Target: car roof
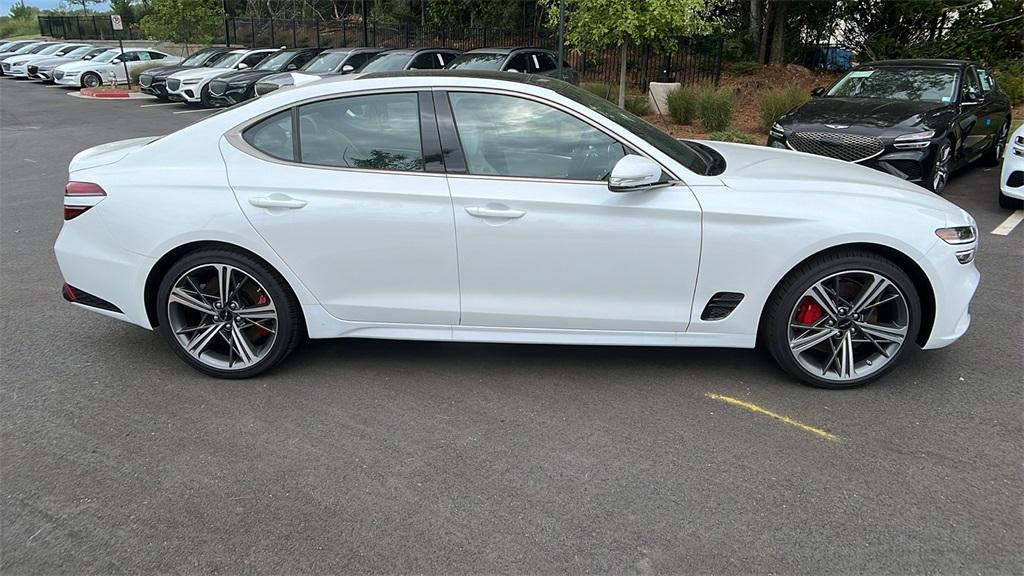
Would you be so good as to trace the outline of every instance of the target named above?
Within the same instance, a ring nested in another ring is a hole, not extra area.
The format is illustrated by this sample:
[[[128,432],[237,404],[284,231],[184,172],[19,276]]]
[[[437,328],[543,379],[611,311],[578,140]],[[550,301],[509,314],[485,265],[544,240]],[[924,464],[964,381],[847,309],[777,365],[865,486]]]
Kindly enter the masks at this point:
[[[465,54],[484,53],[505,54],[509,54],[520,51],[531,51],[552,52],[552,51],[544,48],[534,47],[488,47],[486,48],[478,48],[464,52]]]
[[[436,70],[411,70],[372,72],[370,73],[328,78],[320,82],[339,81],[355,77],[364,79],[406,78],[420,80],[427,78],[451,79],[471,79],[490,80],[539,86],[555,79],[550,77],[541,75],[478,70],[443,69]],[[416,85],[429,85],[429,82],[417,81]]]
[[[858,68],[865,67],[912,66],[925,67],[963,67],[977,64],[973,61],[950,59],[893,59],[861,63]]]

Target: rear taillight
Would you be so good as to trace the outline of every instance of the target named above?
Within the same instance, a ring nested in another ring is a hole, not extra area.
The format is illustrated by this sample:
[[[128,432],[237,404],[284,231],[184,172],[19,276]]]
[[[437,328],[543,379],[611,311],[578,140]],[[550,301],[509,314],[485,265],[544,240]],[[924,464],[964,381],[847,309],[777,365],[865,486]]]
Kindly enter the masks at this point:
[[[70,182],[66,185],[64,197],[64,221],[70,220],[80,215],[100,202],[106,195],[105,191],[97,184],[85,182]]]

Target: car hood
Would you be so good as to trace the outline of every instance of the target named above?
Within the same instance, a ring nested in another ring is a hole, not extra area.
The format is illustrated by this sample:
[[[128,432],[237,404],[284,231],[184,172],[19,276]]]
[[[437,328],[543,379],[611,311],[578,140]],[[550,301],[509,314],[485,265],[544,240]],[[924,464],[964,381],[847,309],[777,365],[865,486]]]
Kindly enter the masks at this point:
[[[207,79],[232,73],[232,70],[223,68],[213,68],[202,67],[198,68],[189,68],[167,75],[170,77],[181,80],[199,78],[200,79]]]
[[[872,197],[899,201],[946,212],[957,207],[924,188],[885,173],[859,165],[814,155],[761,146],[705,141],[700,142],[720,152],[727,160],[726,169],[719,177],[726,186],[747,189],[778,189],[813,192],[823,198],[842,196]]]
[[[142,73],[155,78],[157,77],[166,78],[172,74],[187,70],[191,70],[198,67],[188,66],[173,65],[169,66],[163,66],[146,70]]]
[[[782,117],[778,122],[787,128],[800,129],[837,125],[851,128],[851,132],[871,132],[880,131],[899,126],[906,127],[914,127],[951,111],[951,105],[933,102],[863,98],[847,98],[824,97],[813,99]]]
[[[33,62],[33,64],[40,67],[45,66],[55,66],[60,65],[65,63],[74,62],[78,60],[74,58],[60,57],[47,57]]]
[[[239,83],[243,82],[248,83],[255,82],[261,79],[269,76],[278,74],[278,71],[268,70],[255,70],[247,69],[237,71],[218,77],[218,80],[222,80],[231,83]]]
[[[160,136],[150,136],[112,142],[87,149],[75,155],[69,165],[69,173],[85,169],[112,164],[119,161],[132,152],[160,138]]]
[[[54,57],[51,55],[25,54],[21,54],[15,55],[3,59],[4,62],[12,63],[23,61],[27,63],[33,63],[37,61]]]

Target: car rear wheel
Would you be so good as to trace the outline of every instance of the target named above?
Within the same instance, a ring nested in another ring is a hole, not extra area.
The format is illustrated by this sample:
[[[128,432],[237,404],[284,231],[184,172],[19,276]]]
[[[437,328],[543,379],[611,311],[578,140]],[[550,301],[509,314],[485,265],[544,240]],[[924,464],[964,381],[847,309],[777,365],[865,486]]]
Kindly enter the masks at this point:
[[[944,140],[936,152],[933,167],[925,184],[928,189],[937,194],[941,194],[948,182],[952,167],[952,143],[948,140]]]
[[[850,250],[815,258],[792,272],[778,287],[767,305],[763,336],[769,350],[781,367],[803,382],[816,387],[834,389],[851,388],[872,382],[891,370],[916,339],[920,323],[920,301],[914,285],[903,271],[889,260],[870,252]]]
[[[89,88],[94,88],[98,87],[103,83],[99,75],[93,72],[88,72],[82,76],[81,81],[82,87]]]
[[[253,258],[232,251],[220,250],[203,250],[188,255],[173,265],[163,278],[157,294],[158,330],[179,357],[195,369],[211,376],[234,379],[252,377],[264,372],[283,360],[296,346],[301,336],[301,321],[298,303],[279,274]]]
[[[996,134],[996,138],[986,151],[983,157],[983,162],[985,165],[992,166],[998,165],[1001,161],[1004,153],[1009,134],[1009,120],[1005,120]]]

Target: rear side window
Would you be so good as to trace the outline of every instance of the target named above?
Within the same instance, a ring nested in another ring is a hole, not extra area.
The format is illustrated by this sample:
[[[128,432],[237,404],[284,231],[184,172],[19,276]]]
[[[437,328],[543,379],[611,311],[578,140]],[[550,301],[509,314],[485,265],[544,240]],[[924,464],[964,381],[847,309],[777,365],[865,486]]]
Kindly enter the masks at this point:
[[[429,70],[439,68],[437,57],[438,57],[438,53],[428,52],[424,52],[415,57],[409,67],[410,69],[419,70]]]
[[[534,68],[533,72],[542,73],[554,70],[557,68],[557,63],[548,53],[535,53],[533,56],[533,60]]]
[[[304,163],[342,167],[404,171],[422,171],[424,167],[420,133],[418,97],[416,93],[397,93],[348,97],[303,105],[298,108],[300,161]]]
[[[286,110],[263,120],[248,129],[243,133],[243,137],[250,145],[264,153],[276,158],[293,161],[295,160],[294,153],[292,119],[291,110]]]
[[[505,71],[514,71],[524,73],[528,72],[530,65],[528,55],[525,53],[519,53],[512,57],[506,65],[505,67]]]
[[[166,54],[165,54],[158,52],[153,51],[149,51],[148,54],[151,60],[158,60],[162,59],[166,57]]]

